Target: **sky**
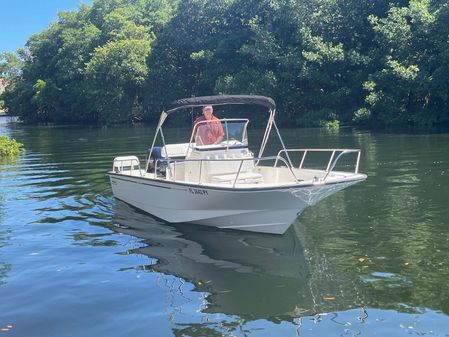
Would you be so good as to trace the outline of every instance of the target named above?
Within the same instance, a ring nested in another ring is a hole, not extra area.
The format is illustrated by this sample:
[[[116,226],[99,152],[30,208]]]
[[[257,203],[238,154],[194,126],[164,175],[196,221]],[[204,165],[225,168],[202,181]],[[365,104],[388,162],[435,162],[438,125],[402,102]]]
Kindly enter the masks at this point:
[[[57,20],[59,11],[76,10],[81,3],[87,3],[91,5],[92,1],[86,0],[0,0],[0,52],[13,52],[17,49],[24,46],[30,36],[40,32],[49,26],[52,22]]]

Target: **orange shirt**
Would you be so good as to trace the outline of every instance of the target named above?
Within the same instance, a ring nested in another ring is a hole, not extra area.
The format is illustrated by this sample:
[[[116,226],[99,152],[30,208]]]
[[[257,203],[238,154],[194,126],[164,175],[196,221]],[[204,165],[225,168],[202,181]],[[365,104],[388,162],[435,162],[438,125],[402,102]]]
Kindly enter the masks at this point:
[[[196,126],[196,137],[199,137],[202,145],[208,145],[215,144],[220,138],[224,136],[224,131],[221,123],[217,117],[213,116],[212,115],[211,120],[207,120],[204,116],[199,116],[194,122],[194,127]],[[208,121],[204,123],[203,121]],[[199,122],[202,122],[198,125]]]

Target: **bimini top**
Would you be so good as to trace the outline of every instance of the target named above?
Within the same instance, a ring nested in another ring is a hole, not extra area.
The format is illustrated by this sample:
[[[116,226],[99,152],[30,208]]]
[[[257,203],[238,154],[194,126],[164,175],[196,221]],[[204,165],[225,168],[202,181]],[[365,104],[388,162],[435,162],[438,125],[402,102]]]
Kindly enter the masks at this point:
[[[166,113],[169,114],[177,110],[184,108],[205,106],[206,105],[214,105],[237,104],[243,104],[264,106],[270,110],[275,110],[276,105],[273,99],[268,97],[263,96],[251,95],[216,95],[214,96],[209,96],[186,98],[178,100],[172,102],[167,106]]]

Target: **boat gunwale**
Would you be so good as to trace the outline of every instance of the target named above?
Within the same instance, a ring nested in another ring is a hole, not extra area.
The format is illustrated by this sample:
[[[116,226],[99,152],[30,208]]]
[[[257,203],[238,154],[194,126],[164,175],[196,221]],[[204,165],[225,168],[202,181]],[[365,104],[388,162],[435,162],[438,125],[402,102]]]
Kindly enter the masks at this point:
[[[165,185],[175,185],[189,188],[214,190],[219,191],[224,191],[241,193],[242,192],[260,192],[280,190],[286,190],[313,187],[317,187],[341,184],[349,182],[358,182],[367,179],[367,175],[362,173],[352,174],[361,177],[358,179],[347,179],[342,181],[328,182],[320,182],[319,184],[313,183],[300,184],[296,183],[276,186],[244,187],[238,185],[235,187],[230,187],[208,184],[201,184],[178,181],[169,181],[164,179],[148,177],[136,176],[125,174],[116,173],[112,171],[110,171],[106,174],[111,177],[112,176],[120,180],[129,181],[135,183],[142,183],[145,185],[168,189],[172,189],[172,186],[160,186],[148,183],[147,181],[159,183]],[[132,181],[133,178],[140,182]],[[124,176],[128,179],[123,179]]]

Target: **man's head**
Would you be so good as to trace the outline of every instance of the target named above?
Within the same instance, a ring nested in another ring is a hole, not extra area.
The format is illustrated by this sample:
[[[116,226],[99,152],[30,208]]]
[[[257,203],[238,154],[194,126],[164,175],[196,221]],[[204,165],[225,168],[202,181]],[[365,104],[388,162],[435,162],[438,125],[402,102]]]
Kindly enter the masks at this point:
[[[204,106],[202,110],[203,114],[206,119],[211,119],[213,112],[213,107],[210,105],[206,105],[208,106]]]

